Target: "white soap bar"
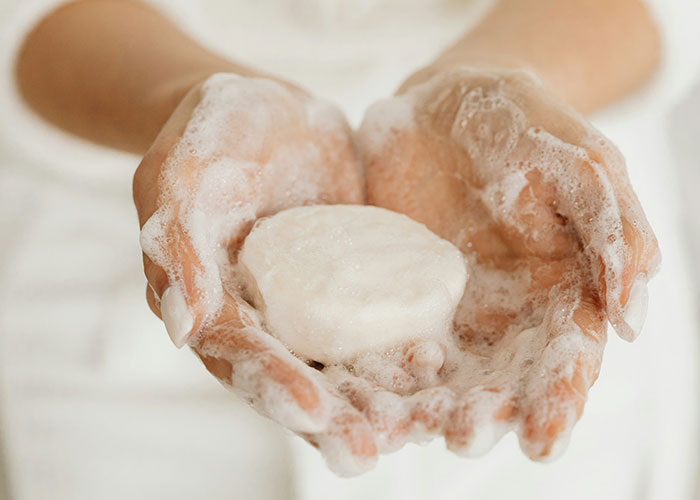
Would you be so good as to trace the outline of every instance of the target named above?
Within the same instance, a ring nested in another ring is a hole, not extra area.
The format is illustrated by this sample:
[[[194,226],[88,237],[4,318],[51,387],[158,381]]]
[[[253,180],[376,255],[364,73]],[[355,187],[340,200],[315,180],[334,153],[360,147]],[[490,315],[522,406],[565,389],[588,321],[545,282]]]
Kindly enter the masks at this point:
[[[352,205],[325,205],[292,208],[258,222],[247,237],[239,255],[239,262],[253,289],[255,305],[263,312],[267,329],[299,357],[327,364],[349,361],[359,353],[370,350],[386,350],[412,339],[425,338],[444,339],[450,330],[455,309],[464,291],[467,273],[463,255],[454,245],[434,234],[423,225],[403,215],[379,207]]]

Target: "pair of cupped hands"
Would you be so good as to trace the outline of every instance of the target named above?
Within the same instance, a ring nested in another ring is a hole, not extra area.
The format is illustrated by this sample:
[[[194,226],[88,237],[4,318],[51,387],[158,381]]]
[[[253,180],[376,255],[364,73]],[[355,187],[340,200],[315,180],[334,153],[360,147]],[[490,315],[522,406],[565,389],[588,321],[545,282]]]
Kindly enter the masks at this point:
[[[350,475],[372,468],[379,453],[395,450],[409,440],[443,435],[450,450],[463,454],[483,453],[505,430],[516,429],[523,451],[534,460],[553,456],[567,439],[599,371],[608,320],[623,339],[632,340],[640,330],[646,306],[646,283],[659,263],[658,246],[630,184],[622,156],[612,144],[529,72],[513,69],[456,67],[420,72],[407,80],[395,96],[371,105],[358,132],[353,132],[337,109],[293,85],[268,78],[218,77],[215,92],[207,82],[197,84],[183,99],[140,164],[134,179],[134,197],[141,225],[157,224],[160,237],[144,245],[148,305],[164,321],[175,344],[189,344],[211,374],[257,409],[318,447],[334,470]],[[453,347],[438,355],[423,352],[420,345],[410,346],[400,377],[433,381],[402,392],[353,366],[319,367],[296,357],[265,331],[263,317],[227,279],[226,271],[255,220],[293,206],[313,203],[375,205],[408,215],[460,248],[468,260],[470,279],[455,318]],[[458,357],[463,350],[502,376],[461,381],[472,372],[457,370],[444,374],[443,361]],[[194,211],[200,214],[200,225],[207,226],[207,213],[230,218],[232,223],[212,223],[204,240],[190,229]],[[229,171],[213,178],[201,174],[212,167]],[[517,356],[520,349],[529,349],[526,363]],[[216,109],[216,118],[208,121],[206,109]],[[518,337],[527,330],[527,345]]]

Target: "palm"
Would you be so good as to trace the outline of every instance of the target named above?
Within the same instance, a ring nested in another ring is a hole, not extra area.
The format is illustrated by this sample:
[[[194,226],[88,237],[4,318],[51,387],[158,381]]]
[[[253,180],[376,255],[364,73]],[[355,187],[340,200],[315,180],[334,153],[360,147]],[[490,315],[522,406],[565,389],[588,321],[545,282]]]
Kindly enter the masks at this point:
[[[577,115],[559,104],[526,74],[516,72],[499,74],[462,70],[443,75],[369,111],[359,135],[366,165],[368,202],[410,215],[462,249],[470,265],[470,279],[455,318],[455,334],[439,378],[422,391],[440,390],[441,405],[431,414],[427,427],[414,416],[426,416],[410,403],[401,419],[378,418],[374,425],[384,426],[394,441],[409,438],[414,429],[444,434],[451,450],[472,455],[487,450],[507,429],[516,428],[524,451],[536,460],[552,455],[554,445],[564,441],[582,411],[588,389],[596,379],[602,356],[607,316],[625,338],[631,339],[635,333],[624,319],[624,309],[636,278],[647,279],[657,260],[657,245],[627,181],[622,160],[612,146]]]

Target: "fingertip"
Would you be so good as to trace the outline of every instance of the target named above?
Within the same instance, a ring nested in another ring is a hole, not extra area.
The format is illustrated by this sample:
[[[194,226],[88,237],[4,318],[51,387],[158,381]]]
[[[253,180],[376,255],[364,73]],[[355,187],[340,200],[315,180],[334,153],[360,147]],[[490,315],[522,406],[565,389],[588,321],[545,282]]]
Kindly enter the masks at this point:
[[[518,426],[518,437],[521,449],[531,460],[542,462],[548,462],[556,459],[563,453],[567,446],[575,424],[582,415],[587,396],[587,392],[597,375],[596,367],[577,362],[574,372],[569,377],[560,379],[552,384],[545,393],[529,401],[528,407],[523,413]]]
[[[469,448],[473,441],[474,435],[473,423],[470,417],[469,408],[463,404],[451,411],[446,427],[444,435],[447,449],[460,456],[471,456]]]
[[[631,342],[640,334],[646,315],[648,303],[648,293],[647,282],[657,271],[660,265],[661,257],[657,241],[646,223],[641,225],[641,229],[623,216],[621,218],[624,238],[629,254],[625,264],[625,268],[620,277],[622,289],[617,297],[608,297],[608,315],[619,336],[624,339]]]
[[[359,412],[351,411],[341,413],[333,418],[330,423],[327,432],[313,437],[328,466],[336,475],[343,477],[352,477],[363,473],[371,469],[376,465],[378,458],[378,448],[371,428],[366,420]]]
[[[445,440],[447,449],[460,456],[472,458],[478,458],[488,453],[511,427],[510,419],[513,409],[509,408],[506,413],[503,406],[499,406],[494,410],[493,405],[478,409],[466,404],[456,408],[451,415],[445,433]]]
[[[608,316],[610,321],[619,337],[628,342],[633,342],[640,334],[645,321],[648,305],[648,294],[647,279],[640,275],[632,284],[623,306],[612,308],[608,308]]]
[[[160,299],[160,313],[168,334],[172,342],[178,349],[184,346],[191,337],[195,322],[187,304],[184,295],[178,286],[169,286],[163,293]]]
[[[572,429],[559,422],[551,422],[545,429],[537,431],[532,431],[528,429],[518,434],[519,445],[524,454],[530,459],[537,462],[545,463],[549,463],[560,457],[564,452],[568,446],[570,439]],[[544,437],[534,437],[544,434]],[[528,435],[533,432],[534,436]]]
[[[549,415],[544,414],[541,408],[535,408],[525,414],[521,421],[517,434],[520,447],[524,454],[533,461],[542,462],[550,462],[559,457],[567,447],[572,429],[576,419],[567,411],[557,411]]]
[[[406,357],[408,364],[408,370],[419,382],[423,386],[433,386],[439,383],[438,374],[445,364],[447,351],[443,343],[433,340],[426,340],[416,344],[407,352]]]
[[[416,435],[421,439],[427,438],[431,434],[443,433],[448,421],[451,412],[454,407],[456,397],[453,391],[445,386],[437,386],[421,390],[410,397],[408,404],[409,410],[409,420],[411,423],[411,432]]]
[[[648,307],[648,289],[646,279],[642,277],[638,277],[635,281],[631,288],[628,300],[622,312],[622,317],[625,322],[631,331],[631,340],[634,340],[640,333],[645,320]]]
[[[446,357],[446,348],[443,343],[432,340],[427,340],[418,343],[408,351],[407,358],[416,371],[432,373],[437,373],[444,365]]]

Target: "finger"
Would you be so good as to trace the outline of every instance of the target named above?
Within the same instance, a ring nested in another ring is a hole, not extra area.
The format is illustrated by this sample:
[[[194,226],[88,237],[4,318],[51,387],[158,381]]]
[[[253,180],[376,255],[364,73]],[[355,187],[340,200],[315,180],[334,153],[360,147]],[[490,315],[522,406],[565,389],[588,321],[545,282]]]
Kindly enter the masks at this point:
[[[626,340],[633,340],[638,334],[642,325],[646,308],[646,283],[653,273],[658,262],[658,245],[627,179],[621,186],[614,173],[609,173],[610,169],[624,168],[624,164],[608,166],[594,159],[595,155],[579,151],[582,157],[570,159],[577,186],[568,197],[565,193],[566,185],[560,181],[558,186],[560,211],[572,222],[585,248],[598,279],[598,292],[602,299],[609,318],[619,335]],[[607,162],[623,161],[612,157]]]
[[[196,332],[198,332],[209,313],[202,304],[204,300],[210,305],[219,301],[222,293],[217,267],[209,265],[207,269],[201,262],[187,231],[183,226],[176,211],[164,217],[160,214],[150,218],[145,224],[141,234],[141,243],[145,254],[144,269],[147,280],[154,295],[158,300],[154,302],[172,341],[178,348],[184,346]],[[214,275],[209,279],[209,283],[217,283],[204,291],[196,284],[202,282],[202,275]]]
[[[609,318],[619,335],[626,340],[633,340],[641,328],[646,307],[646,283],[656,271],[660,262],[658,244],[629,180],[624,159],[616,147],[576,112],[559,102],[540,86],[532,83],[516,88],[514,97],[526,112],[532,125],[525,133],[518,148],[518,153],[542,175],[543,181],[554,187],[557,209],[575,228],[582,241],[598,279],[598,290],[603,300]]]
[[[599,266],[599,289],[605,292],[605,301],[607,313],[611,323],[619,335],[626,340],[633,340],[640,332],[646,316],[648,298],[647,283],[659,268],[661,257],[657,241],[641,211],[636,213],[631,210],[622,210],[621,220],[624,254],[621,271],[615,271],[614,263],[601,259],[604,266]]]
[[[434,386],[439,384],[439,376],[438,374],[443,367],[446,360],[447,352],[446,346],[443,343],[432,340],[426,340],[417,342],[406,351],[406,359],[409,370],[415,378],[420,387],[426,387]]]
[[[454,391],[444,386],[432,387],[419,391],[408,398],[407,405],[409,409],[409,418],[413,436],[412,440],[423,439],[431,435],[443,434],[449,416],[454,406],[456,397]]]
[[[565,448],[574,425],[582,413],[588,391],[596,379],[599,371],[605,339],[605,320],[596,294],[592,288],[585,292],[571,293],[550,307],[544,322],[540,327],[549,338],[540,358],[534,364],[525,381],[523,396],[518,403],[518,437],[524,453],[534,460],[549,460],[557,457]]]
[[[255,409],[292,430],[299,432],[317,432],[325,429],[328,417],[324,392],[316,379],[316,372],[289,353],[282,345],[263,330],[255,311],[240,299],[228,297],[215,323],[209,326],[193,341],[192,346],[209,371],[227,387],[244,397]]]
[[[493,387],[489,388],[477,387],[462,396],[449,415],[448,421],[445,427],[445,440],[448,449],[461,456],[478,457],[490,451],[494,446],[512,426],[512,419],[515,413],[515,409],[510,392],[504,389]]]
[[[306,161],[308,168],[314,173],[319,186],[318,198],[320,202],[343,204],[363,204],[365,200],[363,170],[356,147],[353,140],[353,133],[345,117],[340,109],[324,101],[310,98],[306,103],[306,117],[309,129],[309,138],[313,143],[318,154]],[[295,184],[305,181],[298,176],[290,181]]]
[[[324,431],[302,436],[319,449],[329,468],[340,476],[347,477],[360,474],[374,467],[377,461],[378,453],[373,431],[363,415],[346,403],[338,400],[336,406],[332,412],[333,416],[329,419],[328,428]]]
[[[519,435],[520,443],[524,453],[533,460],[543,461],[556,458],[562,453],[568,442],[570,433],[575,423],[581,416],[585,402],[588,388],[584,375],[584,369],[580,361],[575,363],[571,373],[568,377],[560,378],[548,385],[545,395],[539,407],[532,407],[526,411],[521,424],[522,428]]]

